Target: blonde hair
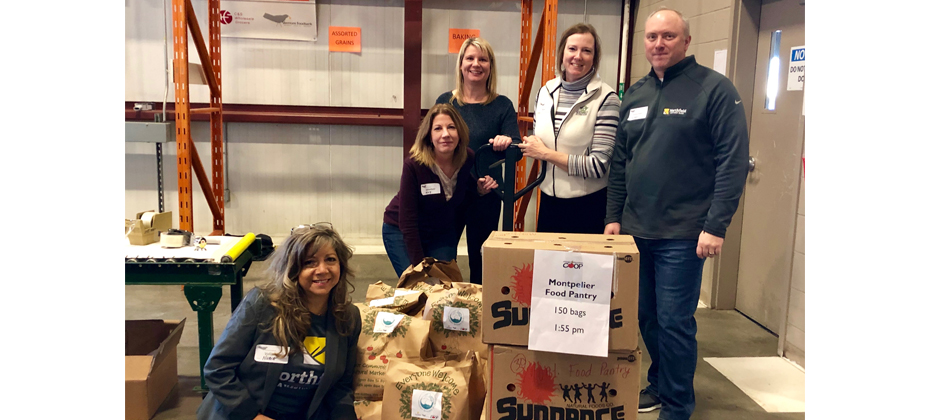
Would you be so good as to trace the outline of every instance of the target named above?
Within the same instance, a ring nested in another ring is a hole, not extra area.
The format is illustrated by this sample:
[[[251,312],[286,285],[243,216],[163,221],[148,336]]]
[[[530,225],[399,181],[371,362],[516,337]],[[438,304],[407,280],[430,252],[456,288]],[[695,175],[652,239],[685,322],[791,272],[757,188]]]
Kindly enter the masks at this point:
[[[278,345],[288,349],[287,354],[291,354],[301,350],[305,336],[311,325],[310,309],[302,302],[306,292],[299,286],[298,279],[302,264],[308,255],[313,255],[326,245],[331,246],[339,259],[340,275],[338,282],[330,292],[326,311],[334,317],[337,332],[346,337],[352,329],[346,307],[351,304],[350,292],[356,290],[347,277],[355,275],[347,263],[353,254],[352,248],[345,243],[336,231],[329,227],[316,225],[312,227],[299,229],[289,236],[273,253],[269,268],[272,280],[261,289],[275,310],[275,315],[267,330],[271,331]]]
[[[488,93],[488,98],[481,104],[485,105],[488,104],[498,96],[496,89],[497,78],[496,75],[496,59],[492,48],[487,41],[479,37],[470,37],[462,45],[458,54],[456,70],[456,86],[452,93],[452,97],[449,102],[456,100],[461,105],[465,104],[463,96],[464,78],[461,68],[466,49],[470,46],[474,46],[483,53],[488,56],[490,69],[488,78],[486,82],[486,89]]]
[[[425,166],[431,166],[436,164],[434,148],[432,141],[431,127],[436,116],[441,114],[449,116],[455,126],[458,136],[458,143],[455,149],[453,157],[453,165],[457,168],[461,168],[464,164],[467,158],[467,150],[469,141],[469,137],[468,127],[460,115],[452,105],[447,103],[441,103],[433,106],[426,114],[419,127],[415,141],[410,150],[410,154],[413,160]]]
[[[566,30],[561,36],[557,52],[557,63],[556,70],[560,77],[564,77],[562,66],[564,54],[568,38],[573,35],[578,34],[590,33],[593,37],[595,42],[592,71],[597,72],[599,67],[599,63],[601,58],[601,44],[600,39],[595,29],[592,25],[585,23],[577,23]]]

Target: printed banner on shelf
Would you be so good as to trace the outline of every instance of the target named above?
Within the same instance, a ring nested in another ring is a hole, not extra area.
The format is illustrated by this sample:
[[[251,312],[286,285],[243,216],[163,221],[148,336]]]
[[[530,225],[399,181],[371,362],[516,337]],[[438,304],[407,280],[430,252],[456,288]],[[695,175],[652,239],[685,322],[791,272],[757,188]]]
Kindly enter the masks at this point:
[[[317,27],[315,0],[287,0],[283,1],[225,1],[221,3],[220,17],[222,37],[306,41],[316,41],[318,32]]]

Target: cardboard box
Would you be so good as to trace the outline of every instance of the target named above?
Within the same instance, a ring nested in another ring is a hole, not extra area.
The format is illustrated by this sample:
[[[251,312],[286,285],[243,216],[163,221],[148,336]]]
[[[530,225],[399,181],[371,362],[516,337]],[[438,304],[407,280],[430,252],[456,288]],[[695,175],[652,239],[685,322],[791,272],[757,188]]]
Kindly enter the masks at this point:
[[[610,305],[608,351],[632,350],[638,348],[638,318],[639,254],[632,237],[625,235],[577,235],[546,233],[494,232],[483,245],[483,342],[489,344],[502,344],[520,346],[528,346],[534,256],[536,250],[571,251],[576,252],[613,255],[615,259]]]
[[[493,345],[489,361],[491,374],[487,405],[487,420],[543,419],[586,419],[599,420],[610,419],[635,420],[637,416],[640,383],[641,351],[637,349],[633,351],[609,353],[607,358],[534,351],[521,347]]]
[[[125,404],[127,420],[148,420],[152,417],[178,381],[177,372],[177,347],[186,319],[179,320],[125,320]]]
[[[557,241],[580,242],[613,243],[629,244],[635,242],[632,236],[628,235],[581,234],[569,233],[528,232],[527,232],[493,231],[488,239],[530,241],[559,242]]]
[[[159,241],[159,232],[171,230],[172,226],[172,212],[167,212],[157,213],[153,210],[147,210],[136,214],[135,219],[131,220],[125,219],[125,233],[128,238],[131,245],[145,245],[157,242]],[[154,214],[148,224],[143,220],[144,214],[150,212]]]

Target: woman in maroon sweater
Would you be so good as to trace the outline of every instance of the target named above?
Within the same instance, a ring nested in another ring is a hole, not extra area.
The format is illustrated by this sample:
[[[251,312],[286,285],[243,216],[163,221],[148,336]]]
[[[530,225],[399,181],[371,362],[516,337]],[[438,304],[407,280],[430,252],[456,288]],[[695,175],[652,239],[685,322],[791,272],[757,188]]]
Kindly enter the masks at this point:
[[[468,129],[462,118],[452,105],[445,103],[433,106],[422,121],[409,157],[404,160],[399,191],[386,208],[383,217],[382,235],[385,248],[398,277],[412,264],[418,264],[426,256],[445,261],[455,260],[457,247],[465,222],[465,211],[471,202],[498,186],[496,181],[488,176],[477,179],[473,173],[474,153],[468,147]]]

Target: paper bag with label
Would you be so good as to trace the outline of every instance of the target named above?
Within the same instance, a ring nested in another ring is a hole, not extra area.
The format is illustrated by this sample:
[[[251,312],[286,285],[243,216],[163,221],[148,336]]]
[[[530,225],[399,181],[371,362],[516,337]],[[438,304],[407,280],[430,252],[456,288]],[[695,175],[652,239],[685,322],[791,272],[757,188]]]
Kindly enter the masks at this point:
[[[426,292],[428,298],[422,317],[431,321],[431,327],[429,337],[431,345],[435,354],[446,353],[464,353],[468,351],[473,351],[482,359],[488,359],[488,345],[482,342],[482,285],[459,282],[454,282],[449,290],[438,285]]]
[[[386,378],[382,418],[410,420],[414,419],[475,420],[479,418],[486,390],[481,380],[474,380],[475,370],[475,354],[470,352],[465,354],[449,355],[427,360],[391,360]]]
[[[463,280],[461,273],[455,261],[446,262],[428,256],[415,266],[409,267],[402,273],[398,281],[397,288],[409,288],[418,283],[426,283],[430,285],[441,284],[450,285],[454,282],[462,282]]]
[[[360,400],[382,400],[384,381],[390,360],[422,359],[432,357],[432,352],[428,341],[429,329],[429,321],[403,314],[392,310],[368,306],[360,303],[355,303],[361,312],[362,328],[358,343],[358,356],[354,374],[355,399]]]
[[[413,316],[419,316],[422,312],[427,300],[426,294],[422,290],[398,289],[394,288],[381,281],[376,282],[376,283],[369,285],[366,295],[366,302],[369,306],[395,310],[402,313]]]

